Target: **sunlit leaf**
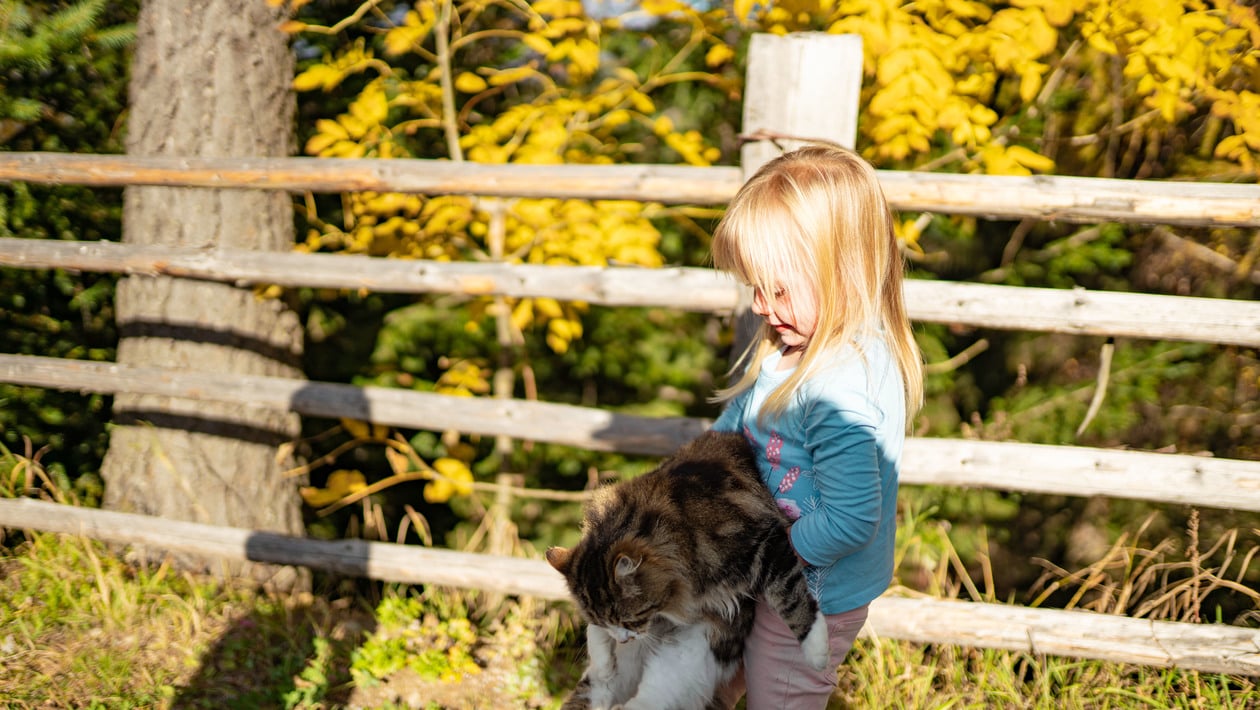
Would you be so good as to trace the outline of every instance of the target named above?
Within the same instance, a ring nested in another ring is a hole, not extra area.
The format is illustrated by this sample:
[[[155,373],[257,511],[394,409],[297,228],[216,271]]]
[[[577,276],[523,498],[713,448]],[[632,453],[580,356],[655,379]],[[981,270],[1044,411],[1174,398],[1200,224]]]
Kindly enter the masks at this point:
[[[1054,168],[1054,161],[1047,157],[1041,155],[1023,146],[1014,145],[1007,147],[1006,152],[1009,157],[1020,165],[1031,170],[1043,172],[1051,172]]]
[[[298,490],[306,505],[316,508],[321,508],[332,504],[351,494],[361,491],[366,488],[366,479],[360,471],[354,470],[339,469],[329,475],[324,488],[312,487],[303,487]]]
[[[433,462],[433,468],[438,474],[432,482],[426,484],[423,493],[425,500],[430,503],[445,503],[455,496],[462,496],[471,495],[473,478],[471,471],[463,461],[448,457],[442,457]]]
[[[371,439],[370,423],[361,420],[346,418],[341,418],[340,422],[343,427],[350,435],[356,439]]]
[[[481,77],[471,72],[462,72],[456,79],[454,85],[456,89],[464,93],[477,93],[486,89],[487,85],[486,81]]]

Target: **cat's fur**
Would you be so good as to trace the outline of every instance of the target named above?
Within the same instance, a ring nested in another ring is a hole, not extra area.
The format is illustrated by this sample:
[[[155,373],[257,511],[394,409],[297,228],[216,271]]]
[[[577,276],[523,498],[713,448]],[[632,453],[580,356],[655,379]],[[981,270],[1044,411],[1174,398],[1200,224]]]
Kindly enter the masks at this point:
[[[786,519],[760,479],[753,450],[741,434],[705,432],[647,474],[600,490],[585,510],[582,539],[571,549],[553,547],[546,552],[547,561],[562,574],[586,622],[589,666],[564,709],[687,710],[720,707],[714,694],[737,671],[752,623],[758,595],[762,595],[798,637],[809,663],[824,670],[829,660],[826,624],[808,588],[801,564],[790,545]]]

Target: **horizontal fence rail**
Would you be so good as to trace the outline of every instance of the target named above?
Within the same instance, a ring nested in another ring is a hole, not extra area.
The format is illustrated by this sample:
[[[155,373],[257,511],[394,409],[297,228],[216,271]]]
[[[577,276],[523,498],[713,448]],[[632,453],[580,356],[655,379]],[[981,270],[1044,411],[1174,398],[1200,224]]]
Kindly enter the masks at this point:
[[[704,431],[708,423],[700,419],[680,417],[656,418],[616,413],[608,410],[553,403],[491,398],[470,398],[384,387],[367,387],[264,376],[242,376],[18,355],[0,355],[0,381],[39,387],[106,394],[126,393],[215,401],[290,411],[313,417],[357,419],[392,426],[440,431],[449,430],[553,443],[592,450],[652,456],[664,456]]]
[[[113,242],[85,242],[0,238],[0,266],[175,276],[245,285],[361,289],[383,292],[547,297],[610,306],[656,306],[708,312],[732,312],[741,297],[735,282],[723,273],[701,268],[593,267],[405,260],[342,254],[312,254],[130,245]],[[964,323],[984,328],[1260,346],[1260,302],[1161,295],[914,280],[905,282],[910,318],[921,322]]]
[[[62,505],[27,499],[0,499],[0,527],[80,535],[108,543],[148,546],[167,551],[276,564],[294,564],[385,581],[458,587],[556,600],[570,599],[561,576],[542,560],[473,553],[353,539],[330,541],[306,539],[264,532]],[[952,644],[1210,672],[1260,676],[1260,630],[1216,624],[1197,624],[1138,619],[1087,612],[1028,608],[1004,604],[898,597],[887,594],[872,603],[864,635],[924,643]]]
[[[414,159],[223,158],[68,154],[43,152],[0,153],[0,182],[69,183],[101,187],[135,185],[180,186],[322,192],[370,191],[545,198],[620,199],[673,204],[717,205],[729,202],[744,180],[738,167],[698,167],[667,165],[497,165]],[[1260,226],[1260,185],[1044,176],[1030,177],[879,171],[882,187],[894,210],[950,213],[1009,219],[1029,218],[1075,222],[1113,221],[1171,225]]]
[[[0,239],[0,266],[175,276],[234,284],[356,289],[386,292],[546,297],[611,306],[654,306],[715,313],[730,313],[742,305],[740,289],[726,276],[709,269],[545,266],[493,263],[435,263],[347,255],[242,252],[99,243]],[[325,192],[365,191],[717,205],[728,203],[745,179],[740,168],[655,165],[582,166],[486,165],[427,160],[260,159],[0,153],[0,182],[70,183],[96,187],[149,186]],[[650,456],[665,456],[710,426],[707,420],[686,417],[652,418],[572,405],[505,399],[452,397],[406,390],[0,354],[0,382],[81,392],[146,394],[287,410],[312,417],[360,419],[404,428],[446,430]],[[0,527],[28,528],[236,560],[301,565],[382,580],[458,587],[560,600],[568,597],[561,578],[544,561],[356,540],[323,541],[18,499],[0,501]],[[909,598],[892,593],[875,600],[865,634],[898,639],[1260,676],[1260,631],[1221,624],[1190,624],[988,603]],[[901,482],[1075,496],[1102,496],[1260,512],[1260,462],[1083,447],[912,437],[906,441]],[[879,171],[880,182],[894,209],[996,218],[1218,227],[1260,227],[1260,185],[1054,177],[1010,177]],[[912,280],[905,284],[910,315],[915,321],[966,324],[983,328],[1260,346],[1260,306],[1258,302]]]
[[[19,355],[0,355],[0,382],[104,394],[127,393],[219,401],[248,406],[284,409],[308,416],[360,419],[398,427],[440,431],[452,429],[467,433],[554,443],[585,449],[654,456],[666,456],[707,428],[710,421],[687,417],[651,418],[580,406],[506,399],[469,398],[397,389],[314,382],[276,377],[229,375]],[[1080,496],[1094,495],[1260,512],[1260,462],[1196,456],[1079,447],[912,437],[907,440],[902,462],[901,482]]]

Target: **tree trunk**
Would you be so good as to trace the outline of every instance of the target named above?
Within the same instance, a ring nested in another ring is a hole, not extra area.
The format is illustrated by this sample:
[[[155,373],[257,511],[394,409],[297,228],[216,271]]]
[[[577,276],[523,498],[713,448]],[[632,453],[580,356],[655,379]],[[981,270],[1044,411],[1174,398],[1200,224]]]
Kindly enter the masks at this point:
[[[277,157],[291,154],[295,103],[290,87],[294,65],[285,37],[277,28],[283,12],[260,0],[145,0],[140,13],[130,93],[127,151],[136,156]],[[277,446],[299,435],[299,417],[284,410],[226,405],[194,399],[121,395],[115,397],[110,445],[102,467],[106,508],[183,520],[301,535],[303,528],[296,482],[280,475],[287,462],[277,460]],[[118,362],[206,371],[300,378],[301,330],[297,315],[277,300],[259,298],[249,289],[169,277],[130,276],[118,283],[116,305],[120,334]],[[193,188],[132,187],[125,190],[123,239],[126,243],[277,250],[287,250],[294,241],[291,199],[285,192]],[[252,577],[282,589],[307,586],[309,575],[301,570],[239,563],[232,565],[183,556],[175,561],[184,567]]]

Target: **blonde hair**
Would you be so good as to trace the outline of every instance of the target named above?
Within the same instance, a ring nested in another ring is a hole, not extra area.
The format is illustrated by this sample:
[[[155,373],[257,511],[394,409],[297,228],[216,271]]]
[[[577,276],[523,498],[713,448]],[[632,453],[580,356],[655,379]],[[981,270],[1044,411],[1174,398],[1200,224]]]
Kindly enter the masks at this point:
[[[921,355],[910,326],[903,295],[903,261],[894,232],[893,219],[873,167],[854,152],[833,144],[816,144],[788,152],[766,163],[739,189],[713,234],[712,255],[715,266],[757,289],[772,303],[777,286],[787,280],[804,281],[817,297],[818,323],[794,373],[769,396],[762,412],[775,417],[785,411],[795,390],[825,364],[826,357],[849,345],[861,356],[863,339],[882,338],[893,355],[903,380],[908,424],[921,405],[923,394]],[[726,401],[753,386],[763,359],[780,345],[773,327],[763,321],[731,373],[744,369],[736,383],[715,393],[715,401]]]

